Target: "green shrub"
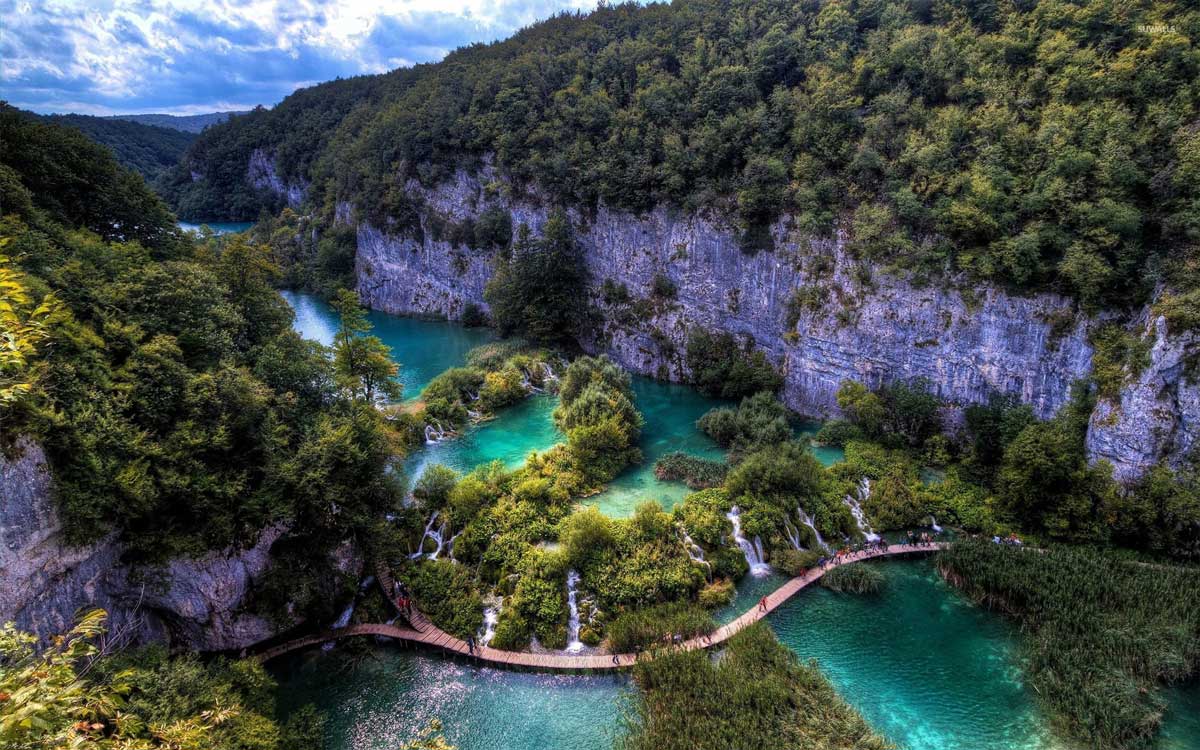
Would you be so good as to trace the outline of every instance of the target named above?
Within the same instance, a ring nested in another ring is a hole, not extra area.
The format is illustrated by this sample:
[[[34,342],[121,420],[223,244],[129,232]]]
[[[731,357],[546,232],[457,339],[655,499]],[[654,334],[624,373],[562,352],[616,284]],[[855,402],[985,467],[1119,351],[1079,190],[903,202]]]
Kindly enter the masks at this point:
[[[813,439],[816,444],[835,447],[843,447],[852,441],[861,440],[865,437],[862,428],[851,422],[844,420],[833,420],[824,423]]]
[[[468,568],[448,560],[438,559],[407,563],[397,571],[397,577],[408,585],[418,608],[439,628],[463,639],[474,635],[483,624],[483,606],[481,596],[474,583],[472,574]]]
[[[770,562],[773,567],[782,573],[789,576],[797,576],[816,566],[821,554],[815,551],[787,549],[779,549],[771,553]]]
[[[761,392],[744,398],[735,410],[729,407],[719,407],[709,411],[699,419],[696,426],[721,446],[729,449],[736,456],[764,447],[781,443],[791,439],[793,431],[789,422],[789,412],[770,392]]]
[[[752,344],[740,346],[732,334],[724,332],[713,334],[699,328],[693,328],[688,335],[686,354],[686,362],[691,374],[691,382],[706,395],[729,399],[734,399],[752,395],[761,391],[776,392],[782,385],[782,377],[761,351],[753,348]]]
[[[701,607],[710,610],[717,609],[731,603],[736,593],[736,588],[733,580],[719,578],[707,585],[698,593],[697,602]]]

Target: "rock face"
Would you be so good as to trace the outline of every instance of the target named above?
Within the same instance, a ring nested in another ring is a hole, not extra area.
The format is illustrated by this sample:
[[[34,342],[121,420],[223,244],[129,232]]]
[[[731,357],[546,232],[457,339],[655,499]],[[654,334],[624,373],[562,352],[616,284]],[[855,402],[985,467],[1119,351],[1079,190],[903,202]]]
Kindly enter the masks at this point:
[[[112,537],[79,548],[66,545],[54,502],[49,467],[40,446],[28,440],[18,442],[16,457],[0,457],[0,602],[0,622],[12,620],[21,628],[45,637],[70,629],[78,609],[99,607],[109,611],[109,634],[126,642],[169,641],[173,646],[202,651],[239,649],[275,635],[277,629],[265,619],[246,610],[247,596],[269,564],[269,548],[284,530],[278,526],[267,529],[250,549],[211,554],[197,559],[178,559],[157,570],[135,569],[122,562],[122,546]]]
[[[1119,404],[1100,402],[1091,416],[1087,438],[1088,455],[1113,462],[1117,478],[1127,481],[1135,479],[1165,456],[1177,465],[1194,452],[1200,442],[1200,378],[1189,377],[1188,369],[1198,367],[1195,359],[1200,351],[1200,339],[1194,335],[1169,337],[1164,318],[1146,315],[1143,334],[1154,338],[1149,365],[1122,391]]]
[[[303,201],[308,185],[301,182],[285,183],[282,178],[278,175],[273,157],[260,148],[253,151],[248,164],[247,173],[247,179],[253,187],[270,192],[284,198],[289,207],[296,208],[300,206]]]
[[[606,312],[604,323],[583,342],[592,351],[609,353],[627,369],[677,381],[687,377],[683,354],[688,330],[694,326],[730,332],[764,350],[785,375],[784,399],[794,410],[816,417],[837,415],[835,392],[842,380],[852,379],[872,384],[923,377],[940,397],[956,407],[985,401],[995,392],[1016,394],[1044,418],[1051,416],[1068,400],[1072,383],[1089,375],[1092,352],[1087,335],[1095,321],[1075,312],[1070,300],[1050,294],[1018,297],[987,286],[959,292],[939,286],[921,287],[852,259],[843,236],[814,237],[795,230],[786,217],[771,227],[774,250],[748,254],[740,250],[735,229],[711,215],[674,213],[663,208],[638,216],[601,207],[590,213],[571,212],[597,296],[591,301]],[[486,309],[482,293],[494,265],[489,253],[435,238],[434,222],[463,222],[494,206],[510,212],[515,230],[523,222],[537,232],[548,216],[547,200],[493,197],[497,176],[487,167],[478,174],[463,173],[431,190],[410,182],[408,189],[426,204],[421,232],[398,237],[363,222],[358,228],[357,285],[365,305],[391,313],[459,318],[469,302]],[[1191,442],[1200,419],[1193,386],[1184,386],[1178,363],[1196,346],[1194,341],[1167,343],[1164,338],[1153,367],[1124,394],[1131,402],[1109,412],[1107,425],[1088,441],[1094,456],[1112,460],[1121,476],[1130,479],[1163,455],[1177,458]],[[604,281],[625,286],[638,305],[607,306],[597,297]],[[677,290],[672,299],[653,299],[651,288],[656,275],[668,278]],[[1142,429],[1151,415],[1163,428],[1151,438]]]

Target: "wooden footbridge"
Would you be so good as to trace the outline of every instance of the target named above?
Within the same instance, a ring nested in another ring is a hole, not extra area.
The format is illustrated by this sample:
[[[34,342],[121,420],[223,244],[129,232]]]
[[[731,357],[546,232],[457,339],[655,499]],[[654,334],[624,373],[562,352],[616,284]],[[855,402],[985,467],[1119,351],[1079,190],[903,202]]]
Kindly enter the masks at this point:
[[[408,626],[370,623],[347,626],[294,639],[265,650],[257,656],[263,662],[295,650],[342,638],[361,636],[377,636],[415,643],[463,655],[481,662],[512,668],[539,671],[584,672],[632,668],[640,654],[588,654],[574,655],[563,653],[540,654],[508,651],[477,645],[473,654],[466,643],[437,628],[414,609]],[[735,620],[719,628],[709,635],[685,640],[679,647],[687,651],[718,646],[742,629],[765,617],[797,593],[816,582],[835,565],[822,568],[814,568],[804,575],[792,578],[766,597],[765,605],[758,604]],[[931,553],[947,547],[948,543],[934,543],[923,545],[893,544],[885,550],[868,551],[844,557],[842,564],[902,555]],[[376,577],[390,602],[393,589],[391,573],[385,566],[376,566]]]

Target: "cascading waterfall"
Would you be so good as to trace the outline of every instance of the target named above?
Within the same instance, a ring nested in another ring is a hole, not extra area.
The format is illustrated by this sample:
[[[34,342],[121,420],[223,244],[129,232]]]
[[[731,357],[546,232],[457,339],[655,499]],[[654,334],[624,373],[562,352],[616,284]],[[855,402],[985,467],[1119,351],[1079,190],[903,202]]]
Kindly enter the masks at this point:
[[[797,514],[801,522],[811,530],[821,550],[827,552],[829,551],[829,547],[815,526],[813,517],[805,512],[802,507],[797,506]]]
[[[756,537],[753,543],[744,537],[741,530],[740,509],[735,505],[726,516],[733,526],[733,538],[742,551],[753,575],[758,576],[767,575],[771,570],[770,566],[764,562],[764,557],[762,545],[760,538]]]
[[[534,385],[531,381],[531,374],[522,367],[521,370],[522,377],[521,384],[524,389],[529,392],[539,393],[543,393],[544,389]]]
[[[574,569],[568,570],[567,583],[568,607],[569,611],[568,630],[568,644],[565,650],[569,653],[579,653],[586,647],[579,639],[580,629],[580,622],[577,599],[577,585],[580,580],[580,576]]]
[[[426,445],[434,445],[441,442],[446,439],[453,436],[453,431],[445,429],[439,420],[434,419],[432,422],[425,425],[424,434]]]
[[[435,542],[436,546],[435,550],[427,555],[428,559],[437,559],[445,546],[444,537],[446,530],[446,524],[445,520],[440,527],[435,530],[433,526],[437,519],[439,514],[436,510],[430,518],[418,543],[418,551],[410,554],[409,559],[418,559],[427,554],[424,551],[424,542],[426,538],[431,539]],[[450,541],[452,546],[453,540],[459,535],[455,535]]]
[[[485,607],[483,624],[477,635],[477,641],[482,646],[488,645],[494,637],[501,607],[502,607],[502,600],[495,605],[490,605]]]
[[[874,533],[866,519],[865,514],[861,506],[861,502],[869,497],[870,491],[870,479],[864,476],[858,486],[856,494],[845,496],[844,503],[850,508],[858,527],[868,542],[879,541],[880,536]]]
[[[705,559],[703,550],[690,536],[683,525],[681,523],[678,528],[681,534],[685,549],[690,559],[706,568],[706,576],[708,580],[712,581],[712,569],[711,564]]]
[[[549,363],[542,362],[541,365],[543,372],[543,383],[555,383],[559,382],[559,377],[554,372]]]
[[[940,534],[943,532],[943,528],[937,523],[936,518],[931,513],[930,518],[930,525],[932,529],[936,534]]]
[[[355,610],[358,596],[358,594],[368,589],[374,582],[374,576],[369,576],[361,582],[358,590],[348,605],[331,625],[331,629],[340,629],[348,626]],[[336,641],[329,641],[322,645],[322,651],[330,651],[335,645]]]

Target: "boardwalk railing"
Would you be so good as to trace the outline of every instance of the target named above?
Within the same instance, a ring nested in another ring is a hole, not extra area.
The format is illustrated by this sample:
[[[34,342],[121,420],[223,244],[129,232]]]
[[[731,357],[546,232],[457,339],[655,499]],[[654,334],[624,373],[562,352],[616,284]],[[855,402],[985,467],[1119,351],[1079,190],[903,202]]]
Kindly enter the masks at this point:
[[[278,645],[262,652],[258,657],[263,662],[291,651],[342,638],[361,636],[377,636],[417,643],[471,657],[483,662],[503,666],[543,671],[603,671],[629,668],[638,660],[639,654],[539,654],[501,650],[477,645],[473,653],[465,642],[437,628],[414,609],[409,627],[389,624],[359,624],[302,637]],[[765,617],[797,593],[820,579],[832,566],[814,569],[787,581],[750,610],[707,636],[701,636],[683,642],[679,647],[685,650],[703,649],[718,646],[739,631]],[[948,543],[935,543],[924,545],[892,545],[888,549],[860,553],[846,558],[844,564],[885,557],[935,552],[946,547]],[[393,596],[392,576],[385,565],[376,565],[376,576],[390,602]]]

